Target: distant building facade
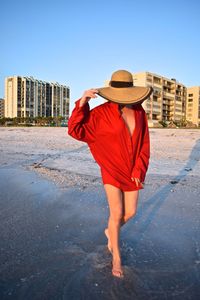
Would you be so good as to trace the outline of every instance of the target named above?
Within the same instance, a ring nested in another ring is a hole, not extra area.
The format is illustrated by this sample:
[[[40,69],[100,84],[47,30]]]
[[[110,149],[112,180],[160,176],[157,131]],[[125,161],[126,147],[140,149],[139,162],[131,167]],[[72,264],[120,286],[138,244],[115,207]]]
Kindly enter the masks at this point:
[[[5,115],[5,111],[4,106],[5,108],[5,100],[2,98],[0,98],[0,118],[3,118]]]
[[[51,116],[53,117],[62,116],[67,119],[69,116],[69,112],[70,90],[68,86],[62,85],[58,83],[52,83],[36,79],[30,77],[12,76],[14,77],[7,77],[5,80],[5,117],[36,117],[40,116],[43,117],[47,117]]]
[[[187,94],[186,111],[186,120],[190,121],[198,126],[200,126],[200,86],[197,86],[193,87],[188,87],[187,90]]]
[[[150,126],[155,126],[160,121],[179,121],[185,117],[186,113],[186,106],[187,90],[186,86],[185,86],[174,79],[170,79],[154,73],[148,72],[144,72],[140,73],[133,73],[134,86],[153,86],[153,92],[147,100],[143,102],[143,106],[147,114],[148,120]]]

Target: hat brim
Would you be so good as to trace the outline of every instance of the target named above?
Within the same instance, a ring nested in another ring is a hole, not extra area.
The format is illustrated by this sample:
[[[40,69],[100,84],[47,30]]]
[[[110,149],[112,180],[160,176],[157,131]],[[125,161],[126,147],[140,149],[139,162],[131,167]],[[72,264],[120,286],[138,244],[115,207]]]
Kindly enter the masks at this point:
[[[97,94],[107,100],[121,104],[135,104],[140,103],[147,99],[151,94],[153,91],[152,87],[142,87],[136,86],[124,88],[116,88],[109,86],[110,87],[97,88],[98,92]]]

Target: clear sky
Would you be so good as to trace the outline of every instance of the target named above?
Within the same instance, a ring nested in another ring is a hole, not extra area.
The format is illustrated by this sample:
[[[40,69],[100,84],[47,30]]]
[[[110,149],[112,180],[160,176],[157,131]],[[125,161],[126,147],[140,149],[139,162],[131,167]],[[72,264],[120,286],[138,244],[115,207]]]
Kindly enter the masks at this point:
[[[72,106],[74,101],[79,97],[85,89],[103,86],[106,79],[108,79],[115,70],[126,69],[132,72],[148,71],[176,79],[187,86],[200,85],[200,0],[169,0],[165,1],[151,0],[92,0],[59,0],[55,1],[47,0],[34,1],[14,0],[0,0],[0,42],[0,97],[4,97],[4,77],[13,75],[32,76],[41,80],[57,82],[70,86]]]

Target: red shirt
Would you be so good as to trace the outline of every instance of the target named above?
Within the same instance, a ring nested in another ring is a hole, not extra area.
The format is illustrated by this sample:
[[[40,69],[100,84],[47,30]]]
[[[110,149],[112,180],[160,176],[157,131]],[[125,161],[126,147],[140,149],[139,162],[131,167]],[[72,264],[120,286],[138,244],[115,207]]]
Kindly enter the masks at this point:
[[[68,124],[68,133],[76,139],[87,143],[94,158],[100,167],[103,181],[104,184],[109,183],[119,188],[124,191],[131,191],[141,189],[141,184],[137,187],[133,178],[139,178],[141,182],[144,182],[149,163],[150,151],[149,132],[146,114],[141,104],[134,105],[133,107],[135,115],[135,128],[132,137],[119,109],[119,104],[111,102],[107,102],[98,106],[91,110],[88,103],[79,108],[79,104],[80,100],[78,100],[70,118]]]

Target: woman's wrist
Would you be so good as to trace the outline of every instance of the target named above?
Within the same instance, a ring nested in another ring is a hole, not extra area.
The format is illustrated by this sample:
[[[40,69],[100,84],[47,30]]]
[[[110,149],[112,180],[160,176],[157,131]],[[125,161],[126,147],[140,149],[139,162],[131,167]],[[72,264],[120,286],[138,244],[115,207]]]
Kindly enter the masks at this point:
[[[91,98],[97,98],[97,95],[95,95],[99,92],[98,91],[97,89],[89,89],[91,90],[86,90],[83,95],[80,101],[79,106],[80,107],[84,105],[89,101],[90,101]]]
[[[87,98],[83,97],[80,99],[79,106],[80,107],[81,107],[85,105],[88,101]]]

